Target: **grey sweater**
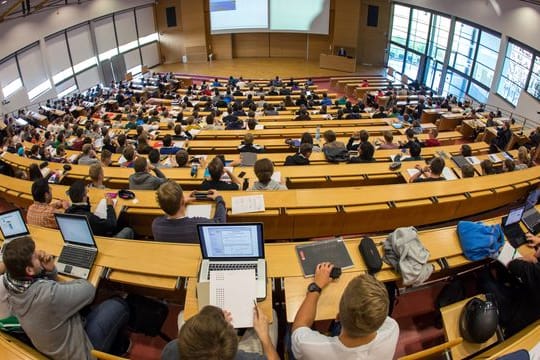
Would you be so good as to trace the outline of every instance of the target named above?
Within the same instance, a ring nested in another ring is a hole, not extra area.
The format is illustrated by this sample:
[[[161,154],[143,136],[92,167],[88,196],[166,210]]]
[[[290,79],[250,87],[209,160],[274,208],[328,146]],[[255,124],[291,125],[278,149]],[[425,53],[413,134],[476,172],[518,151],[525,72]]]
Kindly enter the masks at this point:
[[[287,190],[287,189],[286,185],[280,184],[280,183],[273,180],[270,180],[266,185],[258,181],[255,182],[251,190],[255,191],[260,190]]]
[[[60,283],[53,280],[38,280],[21,294],[9,294],[8,302],[14,315],[18,318],[22,326],[34,345],[39,351],[56,360],[71,360],[76,359],[80,360],[93,359],[89,352],[93,347],[86,333],[78,310],[91,303],[94,297],[95,289],[87,280],[77,280]]]
[[[156,167],[154,170],[157,176],[154,176],[147,172],[136,172],[129,176],[129,189],[134,190],[156,190],[160,185],[166,181],[165,175],[158,169]]]

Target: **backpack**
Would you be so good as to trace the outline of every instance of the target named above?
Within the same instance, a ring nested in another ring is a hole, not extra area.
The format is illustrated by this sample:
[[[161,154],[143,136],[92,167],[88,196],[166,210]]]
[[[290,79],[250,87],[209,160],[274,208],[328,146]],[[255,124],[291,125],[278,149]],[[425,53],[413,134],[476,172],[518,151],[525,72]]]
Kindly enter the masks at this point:
[[[326,146],[323,150],[325,157],[328,162],[336,163],[341,162],[345,162],[349,161],[349,157],[348,150],[345,148],[327,148]]]
[[[458,236],[464,255],[468,260],[475,261],[485,259],[489,257],[493,258],[496,257],[500,249],[504,243],[504,236],[500,225],[485,225],[481,222],[459,221],[457,227]]]

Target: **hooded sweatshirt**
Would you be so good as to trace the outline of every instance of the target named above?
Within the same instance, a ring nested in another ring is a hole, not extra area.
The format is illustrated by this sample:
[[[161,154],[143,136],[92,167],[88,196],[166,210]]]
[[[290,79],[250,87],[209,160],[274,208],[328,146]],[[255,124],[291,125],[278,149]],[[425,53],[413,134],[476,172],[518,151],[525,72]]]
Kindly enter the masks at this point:
[[[154,172],[155,172],[157,176],[152,175],[146,171],[140,172],[136,172],[129,176],[129,190],[156,190],[160,185],[166,181],[165,175],[157,168],[154,168]]]
[[[14,315],[18,318],[23,328],[35,347],[44,354],[56,360],[82,360],[93,359],[89,353],[93,347],[84,329],[83,323],[78,311],[85,306],[91,303],[94,297],[95,289],[90,283],[83,279],[60,283],[53,280],[38,280],[22,293],[18,294],[9,292],[8,302]]]

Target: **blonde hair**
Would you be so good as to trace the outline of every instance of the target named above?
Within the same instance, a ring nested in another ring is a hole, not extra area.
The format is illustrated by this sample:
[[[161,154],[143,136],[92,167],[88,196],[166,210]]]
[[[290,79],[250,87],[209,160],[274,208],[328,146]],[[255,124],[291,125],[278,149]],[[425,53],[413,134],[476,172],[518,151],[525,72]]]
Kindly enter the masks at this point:
[[[529,165],[530,161],[528,150],[525,146],[520,146],[518,149],[518,160],[522,163],[528,165]]]
[[[98,163],[93,163],[89,168],[89,176],[93,181],[97,181],[99,178],[100,174],[102,174],[102,166]]]
[[[343,328],[350,337],[364,337],[378,330],[384,322],[388,314],[389,302],[389,298],[386,288],[383,283],[377,280],[372,275],[360,275],[349,282],[341,298],[339,306],[339,317]]]
[[[167,214],[172,216],[177,213],[180,208],[181,202],[182,197],[183,199],[183,192],[181,186],[175,182],[170,180],[161,185],[158,189],[156,193],[157,201],[161,209]]]

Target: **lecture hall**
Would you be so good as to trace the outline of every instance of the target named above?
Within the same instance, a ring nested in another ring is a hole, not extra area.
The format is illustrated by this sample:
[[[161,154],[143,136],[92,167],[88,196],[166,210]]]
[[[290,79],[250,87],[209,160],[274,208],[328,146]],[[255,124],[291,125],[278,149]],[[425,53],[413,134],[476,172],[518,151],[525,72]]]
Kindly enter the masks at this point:
[[[0,359],[116,360],[365,359],[540,359],[540,0],[0,0],[0,306]]]

